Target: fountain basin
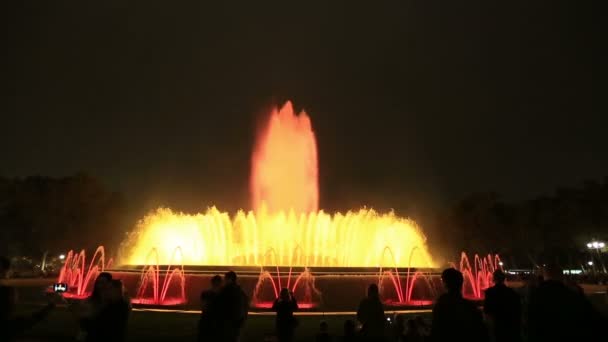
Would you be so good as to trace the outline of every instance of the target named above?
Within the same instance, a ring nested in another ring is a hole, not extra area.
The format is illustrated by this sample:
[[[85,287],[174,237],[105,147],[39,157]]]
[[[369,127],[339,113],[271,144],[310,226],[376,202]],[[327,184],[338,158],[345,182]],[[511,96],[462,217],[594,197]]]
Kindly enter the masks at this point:
[[[133,297],[132,301],[134,305],[153,306],[177,306],[190,309],[199,309],[201,292],[209,288],[211,277],[217,274],[222,275],[230,269],[238,274],[238,282],[251,301],[251,311],[263,311],[271,309],[278,290],[287,286],[293,291],[301,310],[320,311],[355,311],[360,300],[365,297],[369,284],[379,284],[382,298],[390,308],[417,308],[431,306],[436,296],[436,288],[440,288],[440,269],[410,269],[410,277],[415,273],[424,275],[413,284],[412,296],[410,300],[402,302],[398,301],[397,291],[392,280],[379,275],[378,268],[306,268],[272,267],[264,268],[243,266],[227,267],[184,266],[184,297],[180,296],[180,281],[175,277],[167,287],[166,298],[159,302],[153,302],[151,289],[146,290],[141,298]],[[128,265],[106,270],[122,281],[131,297],[140,292],[143,265]],[[165,282],[167,266],[160,265],[159,285],[163,286]],[[408,269],[399,269],[401,284],[406,285]],[[296,283],[303,272],[308,272],[309,277]]]

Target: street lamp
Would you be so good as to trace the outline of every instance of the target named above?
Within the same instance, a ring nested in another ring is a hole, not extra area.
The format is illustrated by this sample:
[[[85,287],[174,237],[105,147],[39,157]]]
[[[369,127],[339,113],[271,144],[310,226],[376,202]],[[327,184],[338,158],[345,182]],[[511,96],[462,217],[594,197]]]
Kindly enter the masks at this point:
[[[500,260],[498,264],[500,265],[498,266],[502,266],[505,264],[501,261]]]
[[[65,255],[64,254],[60,254],[59,257],[60,260],[64,260],[65,259]]]
[[[595,249],[599,254],[599,250],[604,248],[606,246],[605,242],[601,241],[592,241],[588,243],[587,244],[588,249]]]
[[[594,249],[597,254],[597,260],[599,260],[601,268],[602,268],[604,273],[606,273],[606,267],[603,261],[602,256],[603,249],[606,247],[606,243],[603,241],[601,241],[594,240],[587,243],[587,246],[590,251]],[[590,263],[589,263],[590,266],[594,264]]]
[[[588,261],[588,263],[587,263],[589,266],[593,266],[593,261]]]

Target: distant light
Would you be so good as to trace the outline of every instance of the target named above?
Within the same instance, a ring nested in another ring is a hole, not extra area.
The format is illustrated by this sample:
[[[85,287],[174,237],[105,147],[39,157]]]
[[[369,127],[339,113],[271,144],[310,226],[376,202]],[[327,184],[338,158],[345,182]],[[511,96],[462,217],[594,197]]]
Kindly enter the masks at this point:
[[[499,266],[503,266],[504,264],[501,260],[499,263]]]
[[[588,264],[590,266],[594,265],[593,264],[593,261],[588,261],[587,265]]]
[[[603,248],[606,246],[605,242],[599,241],[592,241],[586,244],[589,249],[598,249],[598,250]]]
[[[64,254],[60,254],[59,257],[60,260],[64,260],[65,259],[65,255]]]

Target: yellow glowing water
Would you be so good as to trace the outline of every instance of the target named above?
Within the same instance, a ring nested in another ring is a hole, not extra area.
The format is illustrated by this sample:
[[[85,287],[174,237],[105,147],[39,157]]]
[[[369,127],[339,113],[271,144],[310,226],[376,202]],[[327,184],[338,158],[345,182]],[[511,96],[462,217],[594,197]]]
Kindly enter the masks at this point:
[[[159,209],[143,218],[126,246],[128,251],[124,262],[131,264],[144,264],[151,261],[145,259],[153,248],[158,249],[160,264],[170,263],[174,251],[177,246],[181,247],[184,265],[269,265],[292,266],[382,267],[425,267],[432,266],[425,239],[414,221],[398,217],[392,213],[379,214],[373,210],[363,209],[353,212],[330,215],[322,211],[306,214],[284,213],[270,214],[263,208],[256,213],[239,211],[234,217],[211,207],[206,212],[193,215],[173,212],[169,209]]]

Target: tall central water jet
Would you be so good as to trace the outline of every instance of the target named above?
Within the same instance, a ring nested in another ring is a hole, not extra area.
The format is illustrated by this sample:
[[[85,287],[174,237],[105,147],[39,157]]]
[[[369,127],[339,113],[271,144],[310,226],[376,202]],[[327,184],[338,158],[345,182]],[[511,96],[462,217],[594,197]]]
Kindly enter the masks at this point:
[[[124,257],[127,264],[145,265],[151,249],[157,250],[160,265],[170,264],[174,249],[180,247],[183,265],[263,265],[317,267],[428,267],[433,265],[424,236],[414,221],[391,213],[383,214],[367,209],[330,214],[317,209],[319,200],[317,150],[315,138],[310,119],[303,111],[296,116],[291,103],[287,102],[282,108],[273,110],[266,127],[260,134],[254,148],[251,161],[251,179],[252,211],[239,211],[232,216],[213,207],[204,212],[193,214],[174,212],[166,208],[160,208],[144,217],[124,244]]]
[[[259,136],[252,156],[251,179],[250,183],[253,209],[258,212],[264,204],[267,210],[272,213],[292,209],[298,213],[309,213],[318,211],[319,190],[318,183],[317,147],[310,119],[303,110],[298,116],[294,112],[292,103],[288,101],[280,110],[274,109],[271,114],[268,124]]]

